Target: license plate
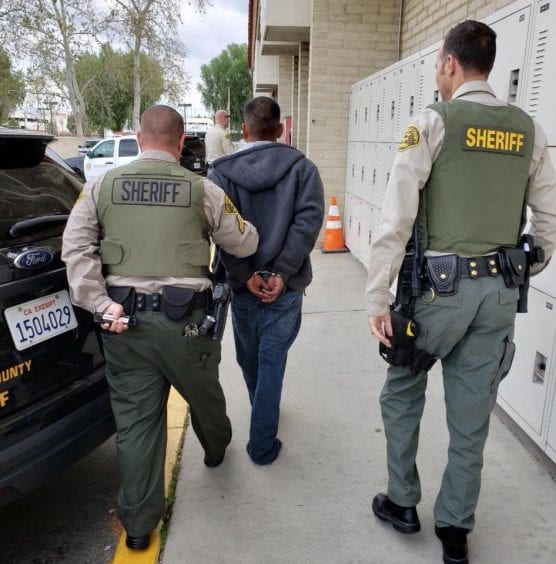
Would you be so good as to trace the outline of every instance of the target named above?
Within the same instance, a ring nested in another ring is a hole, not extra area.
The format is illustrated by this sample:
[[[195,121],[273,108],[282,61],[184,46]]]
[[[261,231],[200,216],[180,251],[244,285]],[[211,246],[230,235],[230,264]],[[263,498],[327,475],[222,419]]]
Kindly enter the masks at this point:
[[[63,290],[59,292],[15,306],[6,309],[4,313],[12,337],[17,350],[23,350],[78,327],[78,323],[67,291]]]

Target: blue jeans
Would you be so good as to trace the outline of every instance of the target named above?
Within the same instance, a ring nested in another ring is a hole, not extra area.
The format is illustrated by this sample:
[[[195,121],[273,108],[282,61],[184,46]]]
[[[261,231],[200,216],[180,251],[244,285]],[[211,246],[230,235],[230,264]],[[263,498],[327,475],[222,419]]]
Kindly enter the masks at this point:
[[[265,464],[275,459],[277,447],[276,438],[278,427],[282,385],[287,359],[287,354],[299,331],[301,323],[302,293],[287,289],[274,303],[264,304],[249,292],[234,293],[232,304],[232,316],[237,360],[242,370],[247,387],[252,408],[250,428],[250,456],[256,463]]]

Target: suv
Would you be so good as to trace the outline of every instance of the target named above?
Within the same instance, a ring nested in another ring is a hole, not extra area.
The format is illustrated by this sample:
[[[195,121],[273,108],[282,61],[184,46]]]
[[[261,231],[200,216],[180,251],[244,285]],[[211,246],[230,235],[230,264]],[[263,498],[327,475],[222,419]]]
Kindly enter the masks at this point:
[[[196,135],[186,135],[180,161],[181,166],[186,168],[201,175],[206,175],[207,169],[205,149],[205,141]]]
[[[87,454],[113,434],[114,427],[98,330],[90,313],[73,306],[70,302],[65,267],[61,259],[62,233],[70,211],[82,188],[82,183],[67,164],[47,146],[54,137],[33,132],[0,128],[0,506],[26,493]]]

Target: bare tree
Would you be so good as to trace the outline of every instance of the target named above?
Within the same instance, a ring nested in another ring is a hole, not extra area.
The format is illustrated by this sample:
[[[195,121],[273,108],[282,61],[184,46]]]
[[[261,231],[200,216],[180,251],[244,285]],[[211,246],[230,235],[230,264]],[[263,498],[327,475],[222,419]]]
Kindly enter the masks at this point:
[[[106,0],[110,10],[109,18],[114,32],[118,33],[118,37],[129,37],[128,45],[134,54],[133,87],[133,103],[132,126],[134,130],[139,128],[141,93],[140,56],[141,50],[157,59],[165,70],[167,95],[172,96],[181,82],[182,86],[186,80],[183,62],[185,55],[185,46],[177,39],[177,27],[181,21],[181,7],[186,4],[195,3],[198,10],[202,11],[213,4],[208,0]]]
[[[28,72],[31,79],[40,77],[52,85],[57,94],[68,99],[75,118],[77,134],[83,136],[83,125],[86,117],[84,101],[76,80],[74,62],[78,55],[92,49],[97,17],[92,0],[35,0],[23,3],[19,0],[2,0],[0,7],[0,35],[4,45],[14,56],[31,61]]]

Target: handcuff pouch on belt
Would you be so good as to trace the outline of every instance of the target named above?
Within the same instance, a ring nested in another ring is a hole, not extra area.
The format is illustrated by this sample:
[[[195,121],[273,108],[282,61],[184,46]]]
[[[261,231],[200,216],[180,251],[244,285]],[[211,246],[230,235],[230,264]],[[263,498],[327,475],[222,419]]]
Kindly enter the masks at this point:
[[[136,291],[134,287],[130,286],[107,286],[107,292],[109,296],[113,301],[122,305],[124,309],[124,313],[128,315],[132,315],[135,313],[136,295]]]
[[[500,247],[497,254],[500,268],[506,287],[511,288],[516,288],[524,284],[528,273],[527,256],[525,250],[521,248]]]
[[[192,302],[195,295],[194,289],[171,286],[163,286],[161,293],[161,308],[168,319],[175,321],[179,321],[184,319],[191,312],[193,304]]]
[[[426,257],[426,271],[428,282],[437,295],[443,295],[447,296],[457,294],[460,275],[458,268],[458,255],[454,254],[430,257]]]

